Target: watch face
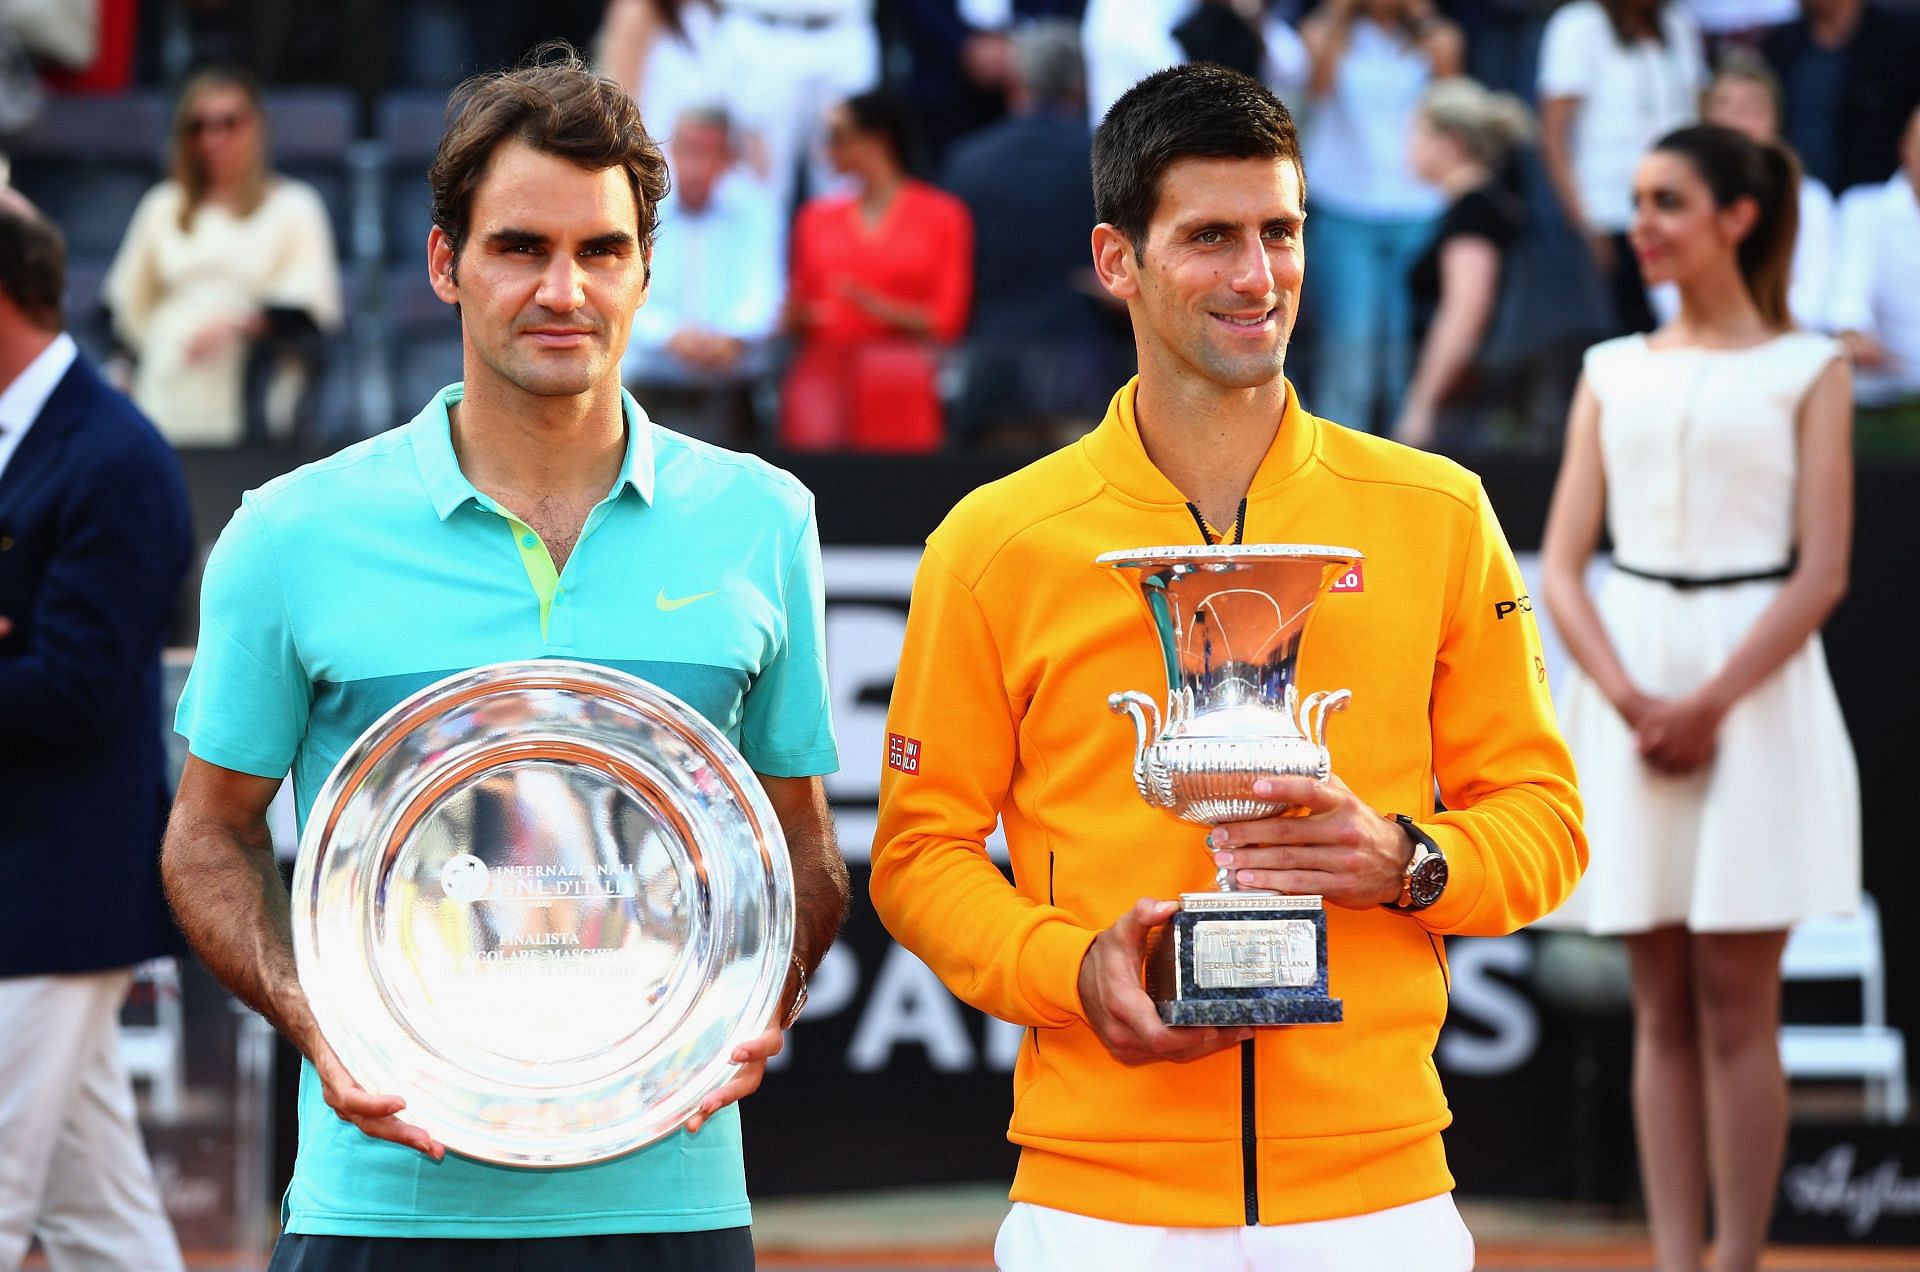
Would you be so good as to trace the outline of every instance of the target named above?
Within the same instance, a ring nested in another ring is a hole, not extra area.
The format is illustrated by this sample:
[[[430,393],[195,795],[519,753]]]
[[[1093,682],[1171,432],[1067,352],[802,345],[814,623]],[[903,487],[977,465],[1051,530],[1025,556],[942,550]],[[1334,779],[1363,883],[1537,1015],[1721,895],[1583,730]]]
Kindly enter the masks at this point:
[[[1442,896],[1448,880],[1448,867],[1445,857],[1436,853],[1428,856],[1413,869],[1407,881],[1410,908],[1419,909],[1432,905]]]

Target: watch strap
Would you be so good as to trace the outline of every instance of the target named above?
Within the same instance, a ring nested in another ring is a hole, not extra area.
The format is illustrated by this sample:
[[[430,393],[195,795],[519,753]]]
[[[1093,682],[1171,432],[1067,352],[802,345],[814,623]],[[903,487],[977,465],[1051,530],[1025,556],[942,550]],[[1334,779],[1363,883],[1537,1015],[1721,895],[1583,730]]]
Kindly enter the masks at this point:
[[[1445,859],[1435,840],[1406,814],[1395,814],[1392,818],[1407,835],[1414,848],[1404,871],[1400,895],[1393,902],[1383,903],[1385,907],[1405,913],[1415,912],[1426,908],[1439,898],[1437,894],[1423,902],[1416,900],[1412,889],[1417,872],[1432,859],[1439,859],[1441,871],[1445,870]],[[1440,886],[1444,890],[1445,878],[1443,873]]]

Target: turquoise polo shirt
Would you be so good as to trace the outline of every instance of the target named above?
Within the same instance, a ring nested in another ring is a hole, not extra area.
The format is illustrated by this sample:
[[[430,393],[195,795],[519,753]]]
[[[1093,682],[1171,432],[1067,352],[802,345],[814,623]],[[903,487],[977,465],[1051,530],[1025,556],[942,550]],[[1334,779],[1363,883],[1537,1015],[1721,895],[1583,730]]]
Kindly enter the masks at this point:
[[[448,409],[463,393],[452,385],[408,424],[251,490],[214,548],[204,574],[200,641],[175,724],[196,757],[224,768],[275,779],[292,773],[300,826],[337,759],[377,717],[414,691],[461,670],[508,659],[577,658],[633,672],[687,701],[736,743],[755,772],[774,777],[820,776],[837,768],[824,667],[821,568],[812,496],[795,478],[760,461],[657,428],[624,393],[628,448],[616,483],[590,514],[563,571],[556,572],[540,536],[465,479],[452,446]],[[308,1234],[468,1238],[701,1230],[749,1224],[737,1109],[729,1107],[694,1136],[679,1131],[641,1151],[601,1164],[545,1171],[494,1166],[451,1154],[437,1164],[409,1149],[369,1138],[331,1113],[311,1065],[302,1063],[297,1163],[282,1211],[285,1231]]]

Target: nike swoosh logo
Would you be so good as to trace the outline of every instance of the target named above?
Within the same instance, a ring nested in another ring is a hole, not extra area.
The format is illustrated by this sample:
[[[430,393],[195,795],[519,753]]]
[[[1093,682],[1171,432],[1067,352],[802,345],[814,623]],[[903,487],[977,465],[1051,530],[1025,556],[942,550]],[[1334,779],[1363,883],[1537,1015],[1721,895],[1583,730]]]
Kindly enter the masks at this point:
[[[659,593],[656,601],[658,609],[664,612],[670,612],[716,594],[717,590],[712,590],[676,599],[670,599],[662,589]]]

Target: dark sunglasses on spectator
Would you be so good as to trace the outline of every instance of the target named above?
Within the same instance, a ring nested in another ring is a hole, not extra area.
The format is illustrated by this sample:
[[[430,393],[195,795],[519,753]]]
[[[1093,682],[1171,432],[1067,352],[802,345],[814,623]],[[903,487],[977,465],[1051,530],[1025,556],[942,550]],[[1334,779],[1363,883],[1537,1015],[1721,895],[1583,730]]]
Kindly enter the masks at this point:
[[[248,122],[248,116],[243,113],[231,112],[222,114],[198,116],[190,118],[187,124],[187,131],[195,136],[207,133],[224,133],[236,130]]]

